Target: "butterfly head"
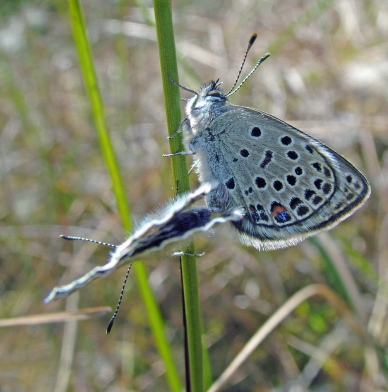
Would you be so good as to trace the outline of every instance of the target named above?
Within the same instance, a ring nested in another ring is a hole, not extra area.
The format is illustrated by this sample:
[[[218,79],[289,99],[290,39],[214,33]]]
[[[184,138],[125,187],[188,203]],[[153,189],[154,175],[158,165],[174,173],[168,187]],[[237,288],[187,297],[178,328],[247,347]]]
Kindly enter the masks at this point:
[[[217,80],[204,85],[200,90],[198,94],[197,92],[191,99],[189,99],[186,105],[186,113],[189,117],[200,118],[204,117],[217,115],[226,107],[227,103],[227,98],[223,90],[219,88],[221,83]]]

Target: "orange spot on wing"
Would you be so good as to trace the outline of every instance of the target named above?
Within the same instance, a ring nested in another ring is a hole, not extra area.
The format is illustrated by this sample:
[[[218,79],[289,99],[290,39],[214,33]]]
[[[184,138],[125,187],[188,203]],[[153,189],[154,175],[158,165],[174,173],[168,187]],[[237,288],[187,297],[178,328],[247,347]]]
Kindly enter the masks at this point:
[[[287,210],[284,206],[280,205],[275,205],[277,206],[274,206],[271,212],[271,215],[274,217],[278,216],[281,213],[287,212]]]

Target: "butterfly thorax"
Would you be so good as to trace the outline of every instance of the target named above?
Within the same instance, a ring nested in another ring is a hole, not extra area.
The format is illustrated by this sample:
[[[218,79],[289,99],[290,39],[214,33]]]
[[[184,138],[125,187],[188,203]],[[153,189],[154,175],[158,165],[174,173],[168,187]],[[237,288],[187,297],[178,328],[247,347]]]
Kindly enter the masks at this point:
[[[190,125],[194,133],[198,132],[200,130],[210,126],[213,120],[228,110],[228,105],[227,98],[223,90],[219,89],[220,81],[212,81],[201,88],[200,92],[189,100],[186,106],[186,113],[190,122]]]

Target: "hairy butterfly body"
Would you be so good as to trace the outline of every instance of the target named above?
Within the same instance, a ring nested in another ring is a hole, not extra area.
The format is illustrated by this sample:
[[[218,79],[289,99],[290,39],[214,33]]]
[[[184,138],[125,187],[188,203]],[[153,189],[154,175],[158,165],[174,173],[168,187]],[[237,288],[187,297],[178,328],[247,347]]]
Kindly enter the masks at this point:
[[[241,241],[245,244],[264,250],[271,250],[291,246],[310,236],[333,227],[350,215],[364,203],[370,194],[370,188],[367,181],[362,174],[343,157],[317,140],[279,119],[256,109],[228,104],[228,96],[237,91],[247,78],[237,88],[226,94],[219,87],[218,81],[204,85],[198,93],[183,87],[196,95],[187,101],[186,110],[187,117],[177,132],[183,131],[186,148],[190,151],[182,153],[195,155],[195,166],[201,182],[217,181],[219,185],[206,196],[207,204],[211,211],[222,212],[234,207],[243,206],[245,211],[244,219],[232,223],[236,228]],[[248,76],[268,57],[263,57]],[[248,50],[253,42],[255,37],[251,40]]]

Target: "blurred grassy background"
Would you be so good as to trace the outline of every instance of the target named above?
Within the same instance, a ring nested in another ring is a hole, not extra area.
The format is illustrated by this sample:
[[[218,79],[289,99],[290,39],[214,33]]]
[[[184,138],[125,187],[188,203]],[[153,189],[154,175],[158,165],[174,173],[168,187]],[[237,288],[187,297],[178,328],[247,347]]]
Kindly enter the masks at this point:
[[[371,340],[386,349],[388,341],[387,298],[388,221],[387,164],[388,3],[384,0],[331,2],[198,0],[173,3],[181,83],[196,90],[202,83],[220,77],[227,89],[235,79],[249,36],[256,31],[259,37],[250,55],[245,73],[270,48],[271,56],[232,99],[233,103],[259,108],[287,121],[333,147],[363,171],[372,186],[372,196],[364,208],[329,233],[290,249],[261,253],[231,241],[223,229],[197,243],[197,250],[206,252],[206,256],[198,260],[205,331],[215,377],[220,374],[249,338],[290,295],[314,282],[335,286],[318,246],[323,246],[330,260],[350,274],[360,295],[359,310],[365,314],[363,322]],[[1,319],[79,308],[116,305],[125,268],[100,281],[95,282],[67,299],[43,306],[42,300],[55,285],[67,282],[108,259],[109,249],[88,244],[71,244],[58,239],[59,234],[80,235],[118,244],[125,236],[118,218],[109,178],[99,150],[70,27],[67,4],[61,1],[20,1],[3,1],[0,6],[0,205]],[[111,135],[125,180],[134,215],[138,218],[172,196],[170,160],[161,156],[168,151],[167,136],[155,30],[152,24],[152,3],[85,0],[83,4]],[[0,385],[2,391],[104,390],[109,391],[168,391],[163,369],[133,275],[128,284],[122,310],[110,336],[104,334],[110,315],[77,323],[21,326],[0,329]],[[225,391],[285,391],[297,386],[316,391],[375,391],[388,360],[381,349],[380,366],[372,364],[365,342],[350,331],[337,311],[324,300],[315,298],[303,304],[260,346],[235,376]],[[167,257],[147,262],[150,278],[167,324],[168,336],[184,375],[179,261]],[[325,353],[330,360],[320,362]],[[66,361],[72,364],[66,374]]]

